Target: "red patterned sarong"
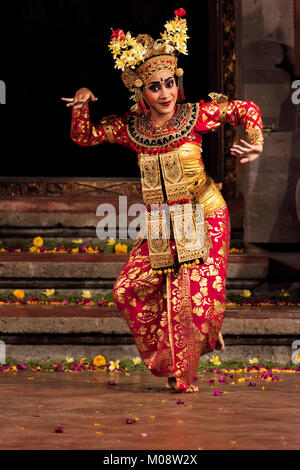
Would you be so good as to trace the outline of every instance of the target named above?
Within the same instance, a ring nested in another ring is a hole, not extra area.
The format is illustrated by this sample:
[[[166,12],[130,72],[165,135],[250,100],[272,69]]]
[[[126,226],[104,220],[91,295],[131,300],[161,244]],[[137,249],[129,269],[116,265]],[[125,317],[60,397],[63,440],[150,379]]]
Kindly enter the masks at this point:
[[[113,291],[114,300],[127,322],[133,336],[143,362],[154,375],[161,376],[176,377],[178,387],[184,389],[191,384],[196,373],[201,355],[214,350],[223,322],[225,307],[225,289],[230,237],[230,221],[227,207],[223,206],[209,214],[204,220],[211,238],[212,246],[206,263],[189,268],[182,269],[177,273],[172,272],[165,275],[153,275],[149,258],[148,245],[146,240],[137,248],[132,251],[128,260],[115,283]]]

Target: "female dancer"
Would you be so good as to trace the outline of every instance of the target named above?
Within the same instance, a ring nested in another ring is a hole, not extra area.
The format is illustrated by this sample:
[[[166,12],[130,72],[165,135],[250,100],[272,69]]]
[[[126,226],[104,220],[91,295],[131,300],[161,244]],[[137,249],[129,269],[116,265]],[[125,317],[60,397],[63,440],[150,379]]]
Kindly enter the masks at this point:
[[[231,151],[242,163],[253,162],[262,152],[263,138],[261,114],[256,104],[251,101],[228,100],[224,95],[211,93],[211,102],[185,103],[182,82],[183,70],[177,67],[177,53],[186,53],[187,30],[184,9],[178,9],[174,20],[166,23],[165,31],[157,41],[144,34],[135,38],[119,29],[112,33],[110,45],[117,67],[121,69],[123,82],[134,94],[136,106],[121,117],[111,116],[95,124],[91,123],[88,104],[98,99],[88,88],[80,88],[73,98],[62,98],[72,108],[71,139],[81,146],[97,145],[103,142],[117,143],[134,149],[137,153],[141,174],[143,196],[146,212],[146,233],[141,234],[135,242],[129,258],[114,284],[113,297],[129,326],[144,364],[155,375],[168,377],[168,387],[178,392],[194,392],[198,390],[193,381],[201,355],[216,349],[225,349],[221,331],[225,308],[225,289],[230,237],[230,223],[227,205],[211,178],[206,174],[201,155],[202,135],[217,128],[224,123],[243,126],[249,141],[241,140],[239,145],[233,145]],[[167,216],[171,217],[170,232],[166,237]]]

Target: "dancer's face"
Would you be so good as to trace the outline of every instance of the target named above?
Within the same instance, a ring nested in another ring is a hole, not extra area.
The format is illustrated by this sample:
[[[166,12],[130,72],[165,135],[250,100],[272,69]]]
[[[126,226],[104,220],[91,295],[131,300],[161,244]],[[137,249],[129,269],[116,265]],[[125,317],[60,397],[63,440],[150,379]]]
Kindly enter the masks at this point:
[[[175,80],[174,76],[169,72],[165,71],[166,72],[160,72],[152,76],[144,87],[143,90],[143,95],[144,99],[149,106],[151,111],[160,115],[164,115],[172,113],[177,100],[178,90]]]

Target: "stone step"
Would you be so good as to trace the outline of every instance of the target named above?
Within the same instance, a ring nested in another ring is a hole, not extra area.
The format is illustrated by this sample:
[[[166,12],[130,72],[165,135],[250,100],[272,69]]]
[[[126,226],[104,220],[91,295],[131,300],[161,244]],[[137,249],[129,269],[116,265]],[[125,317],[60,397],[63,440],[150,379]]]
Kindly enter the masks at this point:
[[[0,277],[2,280],[17,279],[51,279],[51,280],[68,278],[75,279],[82,279],[83,281],[95,279],[101,280],[115,279],[123,267],[128,258],[128,255],[106,254],[71,254],[51,253],[47,254],[31,253],[3,253],[0,257]],[[235,279],[256,280],[265,279],[268,274],[269,261],[268,257],[243,254],[239,255],[229,255],[229,262],[227,275],[229,279]]]
[[[115,360],[124,357],[137,357],[138,353],[129,329],[119,310],[115,307],[44,306],[32,305],[30,306],[0,307],[0,339],[6,344],[6,355],[22,361],[31,360],[61,360],[68,356],[76,358],[85,356],[89,358],[101,353],[109,359]],[[293,307],[227,307],[222,330],[226,346],[225,351],[219,351],[203,356],[203,360],[207,360],[214,354],[218,354],[221,360],[226,360],[234,358],[246,359],[255,356],[262,360],[276,361],[285,363],[290,360],[292,352],[291,344],[300,337],[300,309]]]

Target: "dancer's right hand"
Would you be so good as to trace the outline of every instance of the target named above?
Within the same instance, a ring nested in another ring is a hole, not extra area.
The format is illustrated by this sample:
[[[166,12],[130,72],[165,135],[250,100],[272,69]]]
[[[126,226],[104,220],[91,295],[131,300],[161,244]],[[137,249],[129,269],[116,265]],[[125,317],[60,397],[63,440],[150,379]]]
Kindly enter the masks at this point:
[[[80,108],[90,101],[96,101],[98,100],[91,91],[87,88],[80,88],[76,93],[74,97],[75,98],[66,98],[62,97],[61,99],[68,102],[66,105],[67,107],[71,106],[75,108]]]

